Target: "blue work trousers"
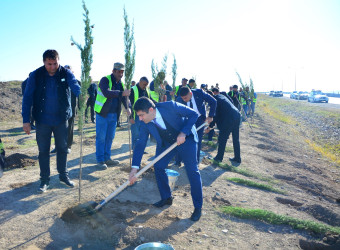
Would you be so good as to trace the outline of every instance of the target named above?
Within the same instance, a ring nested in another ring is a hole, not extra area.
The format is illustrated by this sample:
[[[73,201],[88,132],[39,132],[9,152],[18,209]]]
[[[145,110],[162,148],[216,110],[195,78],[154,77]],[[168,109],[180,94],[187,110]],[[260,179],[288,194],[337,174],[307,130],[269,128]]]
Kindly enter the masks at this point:
[[[117,123],[117,113],[108,113],[105,119],[102,115],[96,114],[96,158],[97,162],[104,162],[110,159],[111,155],[111,148],[112,144],[115,134]]]

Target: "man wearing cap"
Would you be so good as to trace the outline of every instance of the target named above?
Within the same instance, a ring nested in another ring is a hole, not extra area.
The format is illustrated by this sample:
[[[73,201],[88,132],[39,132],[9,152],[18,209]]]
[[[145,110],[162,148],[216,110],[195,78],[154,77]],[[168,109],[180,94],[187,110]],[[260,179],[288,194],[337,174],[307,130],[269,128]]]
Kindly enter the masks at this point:
[[[116,62],[113,67],[112,74],[104,77],[100,80],[94,109],[96,113],[96,158],[98,163],[98,167],[106,169],[108,165],[115,165],[119,164],[119,161],[111,159],[111,147],[115,134],[117,123],[118,115],[121,111],[121,106],[122,102],[129,116],[131,113],[127,105],[127,98],[130,94],[130,89],[124,90],[124,86],[121,80],[123,76],[125,67],[122,63]]]
[[[200,88],[204,91],[208,90],[207,89],[207,85],[205,84],[201,84]]]
[[[185,105],[195,110],[198,115],[198,118],[195,124],[196,128],[200,126],[205,122],[210,123],[215,115],[216,107],[216,100],[212,96],[205,92],[200,89],[191,89],[186,86],[181,88],[179,93],[180,97],[178,97],[176,101]],[[198,139],[199,137],[197,152],[197,161],[200,162],[200,156],[201,144],[203,136],[203,129],[197,131]],[[207,118],[205,103],[208,103],[210,110]],[[180,162],[176,162],[176,165],[180,165]]]
[[[74,187],[74,183],[68,178],[67,163],[67,136],[68,120],[72,117],[71,98],[71,91],[78,97],[80,93],[80,87],[75,77],[72,72],[59,64],[59,53],[55,50],[46,50],[43,54],[43,61],[44,65],[31,73],[29,77],[23,99],[22,107],[23,127],[25,133],[30,134],[31,128],[30,119],[31,107],[33,106],[32,110],[33,116],[36,122],[36,139],[39,151],[39,156],[40,178],[41,182],[38,191],[40,193],[44,192],[49,188],[50,174],[50,148],[52,132],[54,134],[56,149],[57,147],[57,167],[60,182],[70,187]]]
[[[175,100],[177,99],[179,95],[179,91],[182,87],[187,86],[187,84],[188,80],[185,78],[183,78],[181,84],[182,85],[176,86],[175,91]]]

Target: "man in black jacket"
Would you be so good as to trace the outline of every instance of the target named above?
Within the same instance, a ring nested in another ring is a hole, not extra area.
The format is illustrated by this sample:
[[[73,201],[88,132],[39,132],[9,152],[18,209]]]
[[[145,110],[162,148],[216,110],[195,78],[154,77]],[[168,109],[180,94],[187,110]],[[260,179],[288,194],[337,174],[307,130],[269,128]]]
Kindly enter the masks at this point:
[[[43,61],[44,65],[31,73],[28,80],[23,99],[22,107],[23,127],[25,133],[30,134],[31,128],[30,119],[31,109],[36,122],[36,136],[39,152],[40,179],[41,183],[38,190],[40,192],[44,192],[49,188],[50,174],[50,157],[49,153],[52,133],[54,134],[55,142],[57,150],[57,169],[59,173],[60,182],[70,187],[74,187],[74,183],[68,178],[67,163],[67,136],[68,120],[72,117],[71,98],[71,91],[78,97],[80,93],[80,87],[75,77],[71,71],[59,65],[59,53],[55,50],[46,50],[43,55]]]
[[[240,107],[241,101],[241,97],[239,92],[238,91],[238,87],[237,85],[233,85],[232,90],[228,92],[228,94],[231,98],[233,101],[234,106],[238,108],[238,110],[241,110],[241,105]]]
[[[229,160],[233,161],[239,164],[241,163],[240,151],[239,134],[240,114],[236,107],[229,100],[229,99],[219,93],[219,91],[217,88],[213,88],[212,92],[214,93],[214,96],[217,102],[216,114],[213,120],[208,127],[205,132],[207,133],[213,128],[216,123],[219,130],[218,145],[218,152],[214,160],[218,162],[222,162],[224,154],[227,141],[229,137],[230,133],[232,133],[234,152],[234,158],[229,158]]]
[[[88,89],[87,89],[89,97],[87,101],[85,113],[85,119],[87,123],[87,112],[89,107],[90,107],[91,119],[92,123],[95,123],[95,119],[94,106],[96,100],[97,90],[97,84],[95,83],[91,83]]]

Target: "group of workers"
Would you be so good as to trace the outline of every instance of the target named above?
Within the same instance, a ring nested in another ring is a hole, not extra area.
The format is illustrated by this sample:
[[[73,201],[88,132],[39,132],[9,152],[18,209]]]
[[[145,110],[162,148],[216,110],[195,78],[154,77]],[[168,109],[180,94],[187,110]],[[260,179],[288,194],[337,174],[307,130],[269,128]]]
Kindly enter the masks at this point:
[[[129,180],[132,185],[136,180],[135,175],[138,171],[150,134],[156,142],[156,157],[176,142],[178,146],[167,154],[154,165],[155,174],[161,200],[153,204],[156,208],[172,204],[173,199],[165,170],[171,160],[176,159],[176,163],[183,162],[189,179],[194,209],[190,220],[196,221],[200,219],[203,200],[201,175],[198,168],[202,138],[204,133],[210,133],[216,124],[219,130],[217,155],[213,159],[218,162],[222,162],[228,137],[232,133],[234,152],[234,157],[228,159],[237,164],[241,163],[239,136],[239,129],[241,114],[234,101],[235,97],[239,100],[239,93],[232,91],[230,95],[220,93],[217,85],[210,91],[206,89],[206,85],[202,85],[200,89],[194,89],[196,84],[194,79],[189,80],[182,78],[182,84],[173,90],[166,81],[162,80],[161,87],[164,91],[164,96],[157,96],[154,79],[148,89],[149,81],[146,76],[141,78],[138,83],[132,83],[132,89],[126,89],[122,81],[125,67],[122,63],[116,62],[113,66],[112,74],[102,77],[98,84],[91,85],[88,91],[90,96],[86,106],[94,109],[90,120],[96,124],[96,158],[98,168],[104,168],[119,164],[119,161],[111,158],[111,148],[122,106],[123,105],[130,119],[131,126],[133,157]],[[60,182],[70,187],[74,187],[74,182],[69,179],[67,167],[67,154],[70,148],[68,144],[70,118],[74,118],[75,111],[72,107],[71,96],[78,97],[80,93],[80,84],[73,74],[70,67],[64,67],[59,64],[59,53],[54,50],[46,50],[43,55],[43,66],[30,73],[23,96],[22,108],[23,126],[24,131],[29,135],[32,128],[31,113],[35,122],[36,136],[39,152],[40,180],[39,192],[44,192],[49,188],[50,174],[50,148],[52,132],[55,140],[57,166]],[[208,125],[206,129],[195,130],[204,123]],[[206,106],[210,108],[207,116]]]

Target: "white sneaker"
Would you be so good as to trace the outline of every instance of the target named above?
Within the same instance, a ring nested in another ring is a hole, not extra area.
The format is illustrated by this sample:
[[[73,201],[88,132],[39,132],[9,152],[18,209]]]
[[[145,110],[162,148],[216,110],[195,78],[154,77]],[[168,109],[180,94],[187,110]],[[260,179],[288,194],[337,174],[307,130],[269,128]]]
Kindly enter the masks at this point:
[[[99,162],[98,164],[97,162],[97,167],[104,169],[107,169],[107,164],[106,166],[105,162]]]

